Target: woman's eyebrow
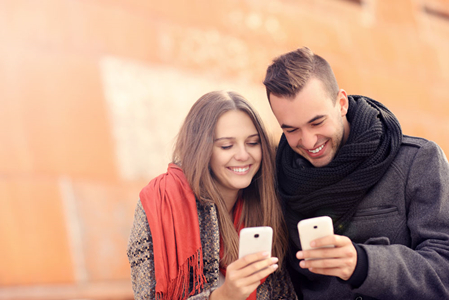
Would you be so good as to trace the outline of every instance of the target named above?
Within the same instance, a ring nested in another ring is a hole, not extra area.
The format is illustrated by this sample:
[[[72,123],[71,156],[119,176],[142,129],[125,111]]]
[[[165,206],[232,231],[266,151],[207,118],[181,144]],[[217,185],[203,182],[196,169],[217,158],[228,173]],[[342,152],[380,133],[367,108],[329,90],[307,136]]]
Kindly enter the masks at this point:
[[[214,139],[214,143],[216,141],[228,139],[235,139],[235,137],[219,137],[221,138]]]
[[[236,138],[234,137],[219,137],[221,138],[214,139],[214,142],[221,140],[229,139],[231,140]],[[249,136],[246,138],[257,137],[260,135],[257,133],[254,134]]]

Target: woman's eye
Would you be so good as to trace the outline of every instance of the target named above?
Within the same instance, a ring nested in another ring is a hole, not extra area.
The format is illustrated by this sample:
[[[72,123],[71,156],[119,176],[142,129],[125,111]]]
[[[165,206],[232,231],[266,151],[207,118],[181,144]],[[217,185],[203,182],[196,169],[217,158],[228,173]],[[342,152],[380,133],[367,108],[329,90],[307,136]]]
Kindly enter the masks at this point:
[[[256,146],[260,144],[260,142],[258,141],[256,142],[249,142],[248,145],[252,146]]]
[[[232,146],[233,145],[229,145],[227,146],[221,146],[221,149],[226,150],[231,148]]]

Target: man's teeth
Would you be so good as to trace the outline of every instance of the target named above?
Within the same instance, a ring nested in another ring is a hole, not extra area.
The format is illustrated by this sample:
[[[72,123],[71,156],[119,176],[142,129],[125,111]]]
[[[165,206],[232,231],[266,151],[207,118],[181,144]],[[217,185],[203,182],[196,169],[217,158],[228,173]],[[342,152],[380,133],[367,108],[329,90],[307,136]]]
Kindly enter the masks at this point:
[[[312,153],[317,153],[321,150],[322,150],[325,144],[323,144],[323,145],[319,147],[314,150],[307,150]]]
[[[249,165],[248,167],[242,168],[230,168],[235,172],[242,173],[247,171],[249,169]]]

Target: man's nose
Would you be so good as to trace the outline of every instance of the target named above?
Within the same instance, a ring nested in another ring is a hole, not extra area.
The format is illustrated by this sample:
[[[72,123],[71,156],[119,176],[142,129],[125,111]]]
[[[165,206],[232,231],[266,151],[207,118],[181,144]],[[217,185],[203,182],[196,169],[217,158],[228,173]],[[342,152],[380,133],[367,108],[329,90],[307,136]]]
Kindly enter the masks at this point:
[[[300,146],[305,149],[310,150],[314,149],[316,147],[317,139],[316,135],[313,133],[309,131],[303,130],[299,143]]]

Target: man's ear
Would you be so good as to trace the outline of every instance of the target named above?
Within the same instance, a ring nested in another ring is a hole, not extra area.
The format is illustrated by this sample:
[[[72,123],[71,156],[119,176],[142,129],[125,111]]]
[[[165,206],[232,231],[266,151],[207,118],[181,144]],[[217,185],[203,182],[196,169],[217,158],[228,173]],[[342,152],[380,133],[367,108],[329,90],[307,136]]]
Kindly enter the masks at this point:
[[[344,89],[340,89],[338,94],[337,101],[339,103],[340,107],[341,116],[343,117],[347,115],[349,104],[348,97],[346,92]]]

